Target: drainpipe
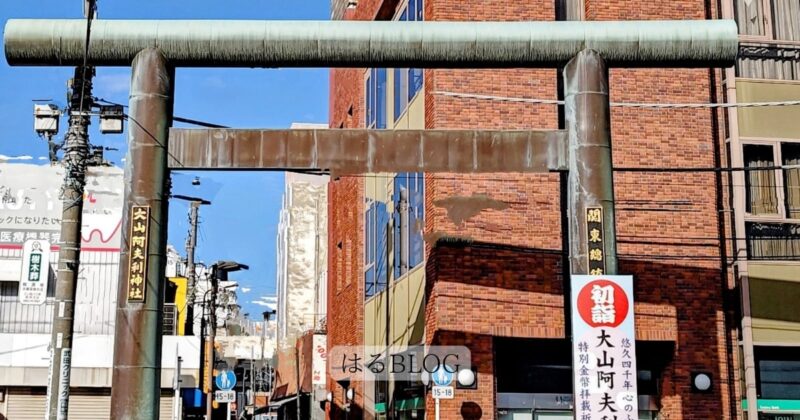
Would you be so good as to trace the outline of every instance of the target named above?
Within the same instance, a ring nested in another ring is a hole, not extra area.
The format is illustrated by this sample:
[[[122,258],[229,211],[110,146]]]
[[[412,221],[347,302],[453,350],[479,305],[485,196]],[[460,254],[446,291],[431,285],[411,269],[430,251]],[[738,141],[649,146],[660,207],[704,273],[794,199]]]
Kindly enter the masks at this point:
[[[746,212],[746,200],[745,171],[730,171],[731,179],[730,186],[733,202],[733,226],[735,275],[739,279],[742,317],[741,324],[743,363],[745,386],[744,396],[748,402],[747,415],[748,419],[758,419],[757,394],[757,388],[749,281],[746,232],[744,216]],[[730,158],[729,166],[736,168],[744,167],[743,149],[739,136],[738,111],[737,107],[728,107],[727,111],[728,115],[728,139]],[[727,103],[733,104],[737,103],[735,67],[724,68],[724,84]],[[733,0],[722,0],[721,11],[723,19],[734,19],[734,5]]]

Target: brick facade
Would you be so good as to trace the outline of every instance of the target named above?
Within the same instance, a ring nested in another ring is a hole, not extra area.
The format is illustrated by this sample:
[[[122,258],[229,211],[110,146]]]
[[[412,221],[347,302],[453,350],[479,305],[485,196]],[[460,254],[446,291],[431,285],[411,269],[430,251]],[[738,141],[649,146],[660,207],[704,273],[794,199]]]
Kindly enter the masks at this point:
[[[636,108],[612,108],[612,133],[619,262],[619,272],[635,276],[637,339],[671,343],[673,351],[660,379],[660,414],[666,419],[729,418],[737,417],[735,333],[726,318],[729,274],[722,269],[718,192],[721,187],[714,172],[627,171],[623,168],[719,167],[721,114],[706,110],[644,110]],[[426,176],[426,234],[442,238],[437,245],[428,242],[426,269],[426,341],[437,344],[468,344],[478,367],[478,390],[457,392],[456,399],[443,402],[442,419],[470,418],[477,404],[484,419],[496,416],[492,337],[564,338],[564,300],[559,175],[485,174],[481,175],[433,174]],[[551,99],[557,98],[556,70],[425,70],[426,128],[557,129],[558,107],[438,96],[440,91]],[[363,308],[362,235],[363,179],[352,177],[332,181],[330,190],[328,346],[359,343],[363,334]],[[719,74],[706,70],[612,69],[610,91],[613,102],[698,103],[717,101]],[[555,20],[554,2],[526,0],[510,3],[491,1],[425,0],[425,20]],[[717,17],[711,1],[689,0],[658,2],[611,0],[585,0],[587,20],[642,19],[699,19]],[[363,70],[337,69],[331,72],[331,127],[363,127]],[[454,222],[436,202],[450,196],[486,195],[509,206],[503,210],[486,210],[465,221]],[[691,393],[690,373],[707,370],[714,379],[713,391],[705,394]],[[382,6],[379,1],[361,0],[349,19],[373,19]],[[343,391],[334,392],[338,402]]]

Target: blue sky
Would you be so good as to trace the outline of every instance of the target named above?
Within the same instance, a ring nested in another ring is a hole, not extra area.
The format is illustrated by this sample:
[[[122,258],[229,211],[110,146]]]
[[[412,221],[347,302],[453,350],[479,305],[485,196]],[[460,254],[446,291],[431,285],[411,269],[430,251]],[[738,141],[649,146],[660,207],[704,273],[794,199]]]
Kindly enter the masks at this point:
[[[222,259],[233,259],[250,265],[250,270],[233,277],[251,291],[239,295],[244,310],[257,320],[264,308],[251,302],[275,293],[275,242],[284,178],[281,172],[181,172],[173,175],[173,192],[202,197],[212,201],[212,205],[201,207],[197,259],[209,263]],[[287,128],[293,122],[328,123],[328,69],[178,69],[176,77],[175,115],[234,127]],[[73,68],[9,67],[4,58],[0,62],[0,91],[5,92],[0,101],[0,154],[9,156],[28,155],[35,157],[47,156],[47,146],[33,133],[32,100],[48,98],[63,108],[66,103],[66,82],[72,76]],[[329,19],[329,0],[296,0],[288,2],[257,0],[141,0],[133,1],[98,0],[99,18],[107,19]],[[3,0],[0,4],[0,17],[3,23],[10,18],[82,18],[82,0],[34,0],[22,2]],[[127,104],[130,72],[129,68],[97,68],[94,95],[110,101]],[[188,227],[188,205],[173,199],[170,205],[169,242],[182,251]],[[100,135],[93,124],[91,142],[121,150],[106,152],[106,158],[121,166],[126,146],[126,135]],[[190,185],[194,176],[200,176],[202,184],[198,189]]]

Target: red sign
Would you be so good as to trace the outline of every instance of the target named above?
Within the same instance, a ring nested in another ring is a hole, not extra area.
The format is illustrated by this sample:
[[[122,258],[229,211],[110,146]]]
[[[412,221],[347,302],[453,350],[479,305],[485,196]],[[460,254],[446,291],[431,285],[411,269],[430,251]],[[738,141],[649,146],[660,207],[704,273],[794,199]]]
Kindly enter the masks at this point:
[[[610,327],[617,327],[625,320],[629,310],[628,298],[624,290],[615,282],[602,279],[598,279],[588,283],[579,291],[577,299],[577,305],[579,313],[585,323],[594,328],[605,326]]]

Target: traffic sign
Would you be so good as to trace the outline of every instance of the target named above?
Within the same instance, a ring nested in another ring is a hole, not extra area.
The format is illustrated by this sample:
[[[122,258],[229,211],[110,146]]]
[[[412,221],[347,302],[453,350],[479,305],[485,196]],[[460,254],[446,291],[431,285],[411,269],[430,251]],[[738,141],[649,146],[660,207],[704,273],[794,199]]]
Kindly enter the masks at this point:
[[[437,369],[431,376],[431,378],[434,384],[440,387],[447,387],[452,383],[454,375],[451,368],[444,365],[440,365]]]
[[[224,391],[215,391],[214,400],[220,403],[230,403],[235,402],[236,398],[236,392],[231,390],[226,390]]]
[[[223,370],[217,375],[215,379],[215,383],[218,389],[226,391],[233,389],[237,382],[236,377],[233,371],[227,370]]]
[[[432,386],[432,397],[435,399],[454,399],[454,388],[450,386]]]

